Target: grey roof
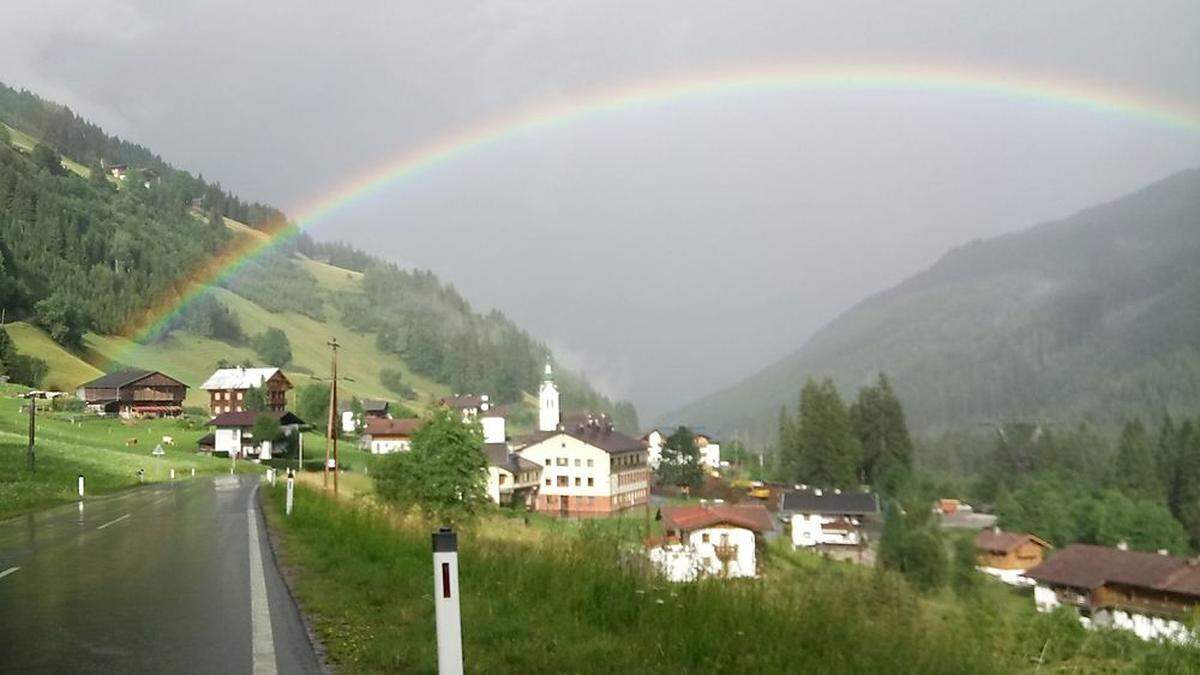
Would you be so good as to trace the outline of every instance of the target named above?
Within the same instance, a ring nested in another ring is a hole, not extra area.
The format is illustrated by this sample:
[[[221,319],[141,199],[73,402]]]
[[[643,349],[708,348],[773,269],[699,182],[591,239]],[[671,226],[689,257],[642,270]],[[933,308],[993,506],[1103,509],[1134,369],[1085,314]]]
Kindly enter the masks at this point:
[[[488,443],[483,445],[483,451],[488,460],[490,465],[505,469],[514,474],[524,471],[537,470],[542,469],[540,465],[510,452],[506,443]]]
[[[86,388],[120,388],[154,373],[154,371],[139,369],[125,369],[106,374],[80,386]]]
[[[865,515],[879,512],[878,498],[873,492],[843,491],[839,493],[831,490],[802,489],[786,492],[783,496],[780,510],[805,513],[834,514],[852,514]]]
[[[645,449],[643,442],[614,430],[574,426],[569,426],[560,430],[550,431],[538,431],[522,439],[520,443],[522,448],[528,447],[542,442],[560,434],[568,435],[611,454]]]
[[[363,399],[361,403],[364,412],[386,412],[389,406],[389,402],[385,400]]]

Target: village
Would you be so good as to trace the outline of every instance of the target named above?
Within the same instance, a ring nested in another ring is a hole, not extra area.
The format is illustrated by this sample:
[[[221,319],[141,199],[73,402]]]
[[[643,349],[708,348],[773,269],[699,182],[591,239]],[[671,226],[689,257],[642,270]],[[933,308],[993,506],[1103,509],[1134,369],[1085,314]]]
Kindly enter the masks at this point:
[[[654,572],[672,583],[770,577],[767,559],[781,551],[866,567],[876,566],[884,512],[880,496],[865,486],[855,490],[757,480],[722,454],[719,438],[703,432],[692,433],[693,459],[704,476],[698,487],[668,484],[660,477],[669,438],[679,429],[650,428],[636,437],[619,432],[605,414],[562,410],[553,369],[546,363],[538,393],[533,428],[515,435],[508,421],[514,406],[495,404],[486,393],[440,397],[436,405],[482,431],[480,451],[486,459],[486,493],[496,508],[513,515],[530,514],[561,520],[620,519],[644,523],[636,542]],[[1058,550],[1032,533],[1001,531],[994,516],[946,497],[929,505],[932,515],[944,530],[972,540],[978,572],[1024,596],[1040,613],[1068,607],[1084,627],[1124,629],[1146,640],[1194,641],[1186,617],[1200,605],[1200,560],[1128,549],[1074,543]],[[354,459],[339,463],[334,432],[317,445],[313,425],[288,409],[292,383],[281,368],[240,366],[218,368],[199,386],[208,401],[205,433],[196,440],[195,453],[230,460],[231,466],[264,467],[304,474],[314,486],[370,470],[372,459],[407,452],[425,420],[418,417],[392,418],[393,403],[376,399],[330,404],[330,426],[342,439],[342,455]],[[87,415],[116,420],[130,427],[184,415],[188,385],[160,371],[125,369],[81,384],[73,395]],[[53,410],[72,395],[62,392],[35,391],[24,394],[29,404]],[[176,439],[163,435],[160,442],[174,447]]]

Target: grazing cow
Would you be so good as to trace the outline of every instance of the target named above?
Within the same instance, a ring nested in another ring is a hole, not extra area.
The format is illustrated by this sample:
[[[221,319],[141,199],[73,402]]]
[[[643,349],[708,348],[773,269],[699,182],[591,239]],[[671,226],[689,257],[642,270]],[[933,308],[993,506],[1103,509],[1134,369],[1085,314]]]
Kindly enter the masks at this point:
[[[174,440],[172,436],[162,436],[162,442],[164,445],[173,446],[175,445]]]
[[[138,444],[138,440],[136,437],[127,438],[127,439],[125,443],[127,446],[134,446]]]

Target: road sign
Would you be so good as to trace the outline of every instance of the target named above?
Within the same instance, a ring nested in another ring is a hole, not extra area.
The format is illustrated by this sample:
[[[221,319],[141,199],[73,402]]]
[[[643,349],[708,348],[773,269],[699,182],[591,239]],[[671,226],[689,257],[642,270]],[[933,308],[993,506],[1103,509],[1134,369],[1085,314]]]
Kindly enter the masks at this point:
[[[165,451],[161,444],[158,444],[153,450],[151,454],[156,457],[160,457],[165,455]]]

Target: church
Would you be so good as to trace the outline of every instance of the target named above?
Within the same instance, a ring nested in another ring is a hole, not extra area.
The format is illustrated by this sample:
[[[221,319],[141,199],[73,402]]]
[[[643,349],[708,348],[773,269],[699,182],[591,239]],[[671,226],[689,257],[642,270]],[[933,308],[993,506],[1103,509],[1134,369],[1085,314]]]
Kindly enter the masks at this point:
[[[533,503],[535,510],[563,516],[603,516],[647,505],[650,491],[650,469],[647,462],[647,451],[642,441],[616,431],[609,416],[589,414],[566,416],[561,413],[559,392],[554,380],[551,366],[547,363],[539,390],[538,430],[513,444],[513,450],[521,458],[542,466],[541,481]]]

